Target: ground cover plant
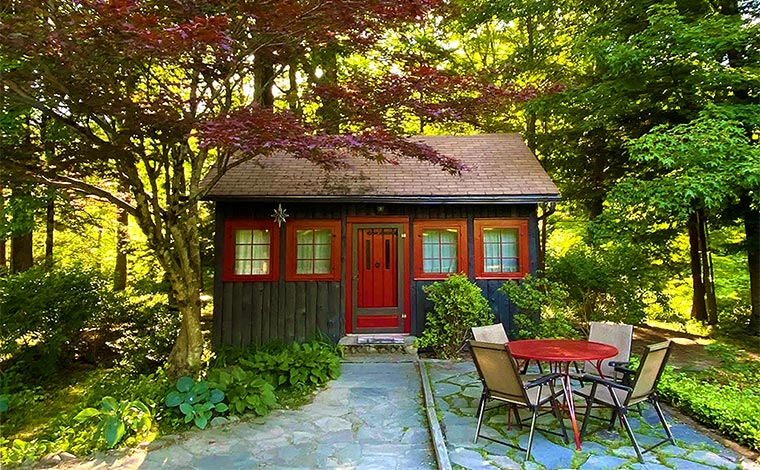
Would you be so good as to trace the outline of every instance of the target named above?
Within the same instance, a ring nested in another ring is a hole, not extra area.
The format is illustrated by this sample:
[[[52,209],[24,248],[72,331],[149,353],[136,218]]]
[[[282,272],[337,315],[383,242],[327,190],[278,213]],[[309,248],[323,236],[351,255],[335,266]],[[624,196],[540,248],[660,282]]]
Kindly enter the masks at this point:
[[[760,361],[753,359],[744,351],[720,342],[705,346],[709,352],[721,359],[721,367],[712,367],[702,370],[678,370],[668,369],[661,380],[658,391],[663,400],[668,402],[700,422],[719,431],[730,439],[756,451],[760,451]]]

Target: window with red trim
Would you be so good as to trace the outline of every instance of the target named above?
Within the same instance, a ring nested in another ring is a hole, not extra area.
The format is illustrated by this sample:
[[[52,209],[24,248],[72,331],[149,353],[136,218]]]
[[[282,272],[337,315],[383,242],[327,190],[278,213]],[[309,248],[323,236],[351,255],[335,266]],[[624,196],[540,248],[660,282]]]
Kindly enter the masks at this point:
[[[479,279],[521,279],[529,272],[528,239],[528,219],[476,219],[474,223],[475,237],[475,277]]]
[[[467,253],[466,220],[415,220],[414,225],[414,279],[443,279],[452,274],[467,271]]]
[[[225,227],[223,281],[270,281],[279,279],[279,229],[273,221],[261,220],[226,220]]]
[[[341,226],[339,220],[292,220],[287,222],[287,233],[286,280],[319,280],[336,281],[340,280],[340,252]]]

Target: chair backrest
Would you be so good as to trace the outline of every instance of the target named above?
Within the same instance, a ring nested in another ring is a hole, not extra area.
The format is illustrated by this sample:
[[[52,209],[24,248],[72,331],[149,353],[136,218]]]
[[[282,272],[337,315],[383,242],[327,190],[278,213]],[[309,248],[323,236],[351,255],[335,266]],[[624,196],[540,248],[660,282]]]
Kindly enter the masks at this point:
[[[602,322],[589,322],[590,328],[588,339],[590,341],[605,343],[615,346],[618,350],[618,354],[616,356],[603,360],[600,367],[602,375],[607,378],[612,378],[614,374],[614,368],[608,364],[611,361],[628,361],[630,357],[633,331],[633,326],[625,324],[617,324]],[[586,361],[584,365],[584,371],[596,373],[596,365]]]
[[[495,343],[506,344],[509,340],[501,322],[493,325],[474,327],[471,328],[474,340],[480,342]]]
[[[671,351],[672,343],[669,339],[668,341],[654,344],[647,346],[642,357],[633,382],[631,385],[632,389],[627,400],[627,404],[634,404],[645,399],[654,392],[664,370]]]
[[[514,360],[506,345],[470,340],[469,347],[476,367],[481,380],[489,397],[527,406],[530,403]]]

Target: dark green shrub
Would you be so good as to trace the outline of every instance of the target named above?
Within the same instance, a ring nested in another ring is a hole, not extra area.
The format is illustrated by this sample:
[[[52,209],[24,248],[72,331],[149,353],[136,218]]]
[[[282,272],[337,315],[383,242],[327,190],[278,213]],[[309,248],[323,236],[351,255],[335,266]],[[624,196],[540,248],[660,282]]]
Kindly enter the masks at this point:
[[[417,341],[418,347],[431,347],[438,356],[444,358],[450,358],[456,355],[469,335],[470,327],[489,325],[493,323],[494,317],[487,300],[483,295],[481,289],[462,274],[449,276],[445,281],[435,282],[428,286],[423,287],[423,291],[428,295],[428,299],[434,304],[434,311],[426,313],[426,326],[421,336]]]
[[[593,248],[583,245],[579,245],[560,256],[549,258],[546,274],[546,278],[562,286],[563,290],[567,292],[567,307],[578,323],[585,324],[593,320],[618,323],[639,324],[645,319],[647,307],[653,302],[657,302],[663,310],[669,308],[661,292],[660,278],[655,270],[647,268],[647,260],[644,255],[628,245],[611,245]]]
[[[118,355],[116,364],[139,373],[149,373],[166,363],[177,336],[179,329],[180,318],[178,311],[169,308],[166,294],[144,294],[138,295],[133,291],[127,291],[128,297],[122,310],[128,314],[120,314],[109,319],[109,323],[114,325],[113,331],[119,333],[107,343]]]
[[[94,271],[77,266],[71,266],[48,271],[36,268],[0,280],[0,327],[3,333],[0,343],[0,354],[12,356],[11,366],[24,373],[24,377],[38,380],[54,373],[58,368],[71,362],[79,354],[83,354],[83,343],[87,343],[87,335],[93,334],[91,329],[97,329],[104,313],[118,308],[118,299],[110,290],[108,281]]]

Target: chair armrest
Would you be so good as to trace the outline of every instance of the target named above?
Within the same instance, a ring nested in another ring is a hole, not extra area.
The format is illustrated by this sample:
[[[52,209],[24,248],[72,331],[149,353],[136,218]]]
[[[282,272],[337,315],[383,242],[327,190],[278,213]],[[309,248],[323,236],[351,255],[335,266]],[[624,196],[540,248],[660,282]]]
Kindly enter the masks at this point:
[[[610,361],[609,360],[608,365],[614,368],[620,367],[622,368],[632,363],[629,361]]]
[[[622,374],[621,383],[628,385],[632,383],[632,377],[636,376],[637,371],[617,364],[614,368],[615,372]]]
[[[582,381],[594,382],[598,384],[613,388],[615,388],[629,392],[632,391],[632,388],[626,385],[613,381],[612,381],[593,375],[586,374],[581,377]]]
[[[526,389],[545,384],[547,382],[554,380],[563,374],[557,373],[553,373],[538,378],[524,385],[525,390]]]

